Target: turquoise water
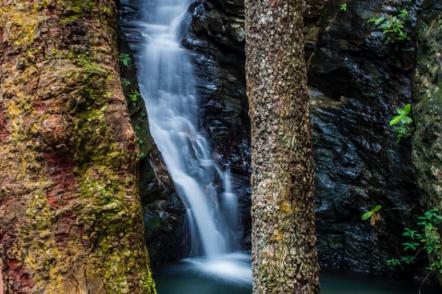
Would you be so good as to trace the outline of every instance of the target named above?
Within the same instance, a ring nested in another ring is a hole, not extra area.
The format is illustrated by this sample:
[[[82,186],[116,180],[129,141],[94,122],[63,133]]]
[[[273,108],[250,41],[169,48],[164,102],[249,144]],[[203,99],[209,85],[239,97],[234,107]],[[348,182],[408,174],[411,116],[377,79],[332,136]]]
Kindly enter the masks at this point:
[[[213,274],[202,271],[188,263],[184,262],[161,269],[156,276],[156,281],[159,294],[251,294],[251,285],[247,282],[240,280],[220,278]],[[435,290],[421,289],[421,293],[415,285],[405,282],[388,279],[341,274],[321,274],[321,294],[437,294],[442,292]]]

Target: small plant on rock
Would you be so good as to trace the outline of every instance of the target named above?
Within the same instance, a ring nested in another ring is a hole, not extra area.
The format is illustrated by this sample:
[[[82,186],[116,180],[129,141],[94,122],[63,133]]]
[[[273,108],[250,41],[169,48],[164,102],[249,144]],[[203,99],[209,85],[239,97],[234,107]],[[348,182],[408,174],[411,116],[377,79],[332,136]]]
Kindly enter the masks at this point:
[[[390,120],[389,124],[390,126],[395,128],[398,142],[402,139],[410,136],[412,132],[412,128],[413,120],[410,116],[411,110],[411,104],[406,104],[403,108],[399,108],[396,110],[397,114]]]
[[[121,53],[119,57],[120,63],[124,65],[125,67],[130,68],[132,65],[132,59],[130,55],[126,53]]]
[[[408,22],[409,14],[406,9],[401,9],[399,14],[394,16],[390,15],[384,16],[374,17],[369,20],[369,23],[373,24],[376,28],[382,30],[384,36],[387,43],[396,43],[404,41],[410,39],[408,34],[405,30],[407,20]]]
[[[430,261],[429,265],[427,269],[431,272],[436,272],[442,274],[442,250],[441,237],[437,228],[442,224],[442,217],[436,208],[425,212],[422,216],[418,217],[417,228],[416,230],[405,228],[402,235],[406,239],[402,244],[405,255],[395,258],[388,259],[386,263],[391,266],[401,266],[413,264],[422,253],[428,257]]]
[[[382,208],[382,206],[378,204],[378,205],[375,206],[370,210],[366,212],[361,215],[361,220],[366,221],[370,220],[370,223],[373,227],[376,223],[376,222],[380,220],[380,215],[379,213]]]
[[[341,7],[339,8],[341,12],[347,12],[348,10],[348,5],[347,3],[343,3],[339,6]]]
[[[141,96],[139,92],[137,91],[133,91],[135,92],[132,92],[129,96],[131,102],[136,103]]]
[[[129,79],[123,78],[121,81],[123,87],[126,88],[130,86],[131,85],[131,81]]]

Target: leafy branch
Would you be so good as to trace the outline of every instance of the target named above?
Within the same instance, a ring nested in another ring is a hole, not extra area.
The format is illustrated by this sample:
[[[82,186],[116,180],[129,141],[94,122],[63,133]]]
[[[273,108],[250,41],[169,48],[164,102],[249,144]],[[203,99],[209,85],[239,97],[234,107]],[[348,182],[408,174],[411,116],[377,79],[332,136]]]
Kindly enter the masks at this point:
[[[407,240],[402,243],[404,253],[405,252],[412,253],[396,258],[387,259],[386,263],[391,266],[401,266],[413,264],[416,260],[418,255],[422,252],[425,252],[430,261],[428,268],[428,271],[442,273],[442,252],[441,237],[438,231],[438,226],[442,224],[442,217],[436,208],[425,212],[422,216],[418,217],[417,228],[416,230],[408,228],[405,228],[402,235]]]

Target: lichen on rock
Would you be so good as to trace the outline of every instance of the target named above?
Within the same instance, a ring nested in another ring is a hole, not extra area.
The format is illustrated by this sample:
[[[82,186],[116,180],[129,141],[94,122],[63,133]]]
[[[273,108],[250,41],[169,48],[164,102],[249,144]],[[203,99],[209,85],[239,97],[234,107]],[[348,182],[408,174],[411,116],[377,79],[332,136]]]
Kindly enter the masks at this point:
[[[413,154],[412,158],[417,174],[417,181],[420,191],[421,201],[427,210],[437,209],[442,215],[442,52],[442,4],[438,1],[426,0],[423,6],[421,19],[418,24],[417,31],[418,46],[414,94],[416,102],[413,111],[415,126],[415,130],[413,138]],[[430,252],[430,262],[442,262],[442,252]],[[441,241],[442,229],[441,225],[437,232],[433,232]],[[442,286],[442,273],[436,273],[439,282]]]

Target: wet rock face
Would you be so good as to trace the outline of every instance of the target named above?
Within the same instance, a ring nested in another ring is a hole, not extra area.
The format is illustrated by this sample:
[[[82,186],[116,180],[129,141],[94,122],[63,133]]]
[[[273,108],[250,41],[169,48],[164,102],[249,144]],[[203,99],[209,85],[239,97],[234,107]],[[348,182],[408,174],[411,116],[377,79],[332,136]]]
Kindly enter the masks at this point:
[[[414,92],[416,100],[414,107],[415,132],[413,138],[413,164],[415,165],[418,177],[418,184],[421,194],[421,201],[426,209],[438,209],[440,214],[442,211],[442,53],[442,2],[434,0],[426,0],[423,5],[422,16],[418,24],[417,35],[418,48],[417,57],[417,66]],[[431,258],[430,263],[441,258],[440,253],[434,253]],[[437,273],[437,279],[442,286],[442,273]],[[439,226],[439,238],[442,233],[442,226]]]
[[[314,157],[317,171],[316,182],[317,226],[319,237],[318,247],[321,265],[325,269],[394,274],[396,270],[386,266],[385,259],[397,255],[400,250],[402,228],[411,222],[418,199],[411,161],[409,139],[397,144],[395,134],[388,124],[396,108],[412,101],[411,85],[414,68],[415,45],[412,32],[416,21],[416,4],[404,7],[401,1],[365,0],[349,2],[347,11],[339,11],[340,1],[317,0],[308,2],[305,14],[305,45],[309,69],[312,120],[314,129]],[[192,50],[203,113],[201,125],[209,135],[220,163],[226,168],[230,168],[234,177],[236,190],[241,200],[246,243],[250,244],[250,195],[249,178],[250,172],[249,127],[244,68],[244,6],[241,0],[199,0],[192,4],[183,26],[183,45]],[[171,188],[156,181],[153,170],[167,178],[158,156],[149,153],[143,160],[140,172],[142,176],[141,185],[148,245],[155,263],[177,260],[181,255],[185,236],[183,207]],[[385,43],[383,34],[369,23],[370,18],[382,15],[396,15],[403,7],[410,13],[405,28],[410,34],[410,40],[394,44]],[[374,227],[360,219],[361,214],[377,204],[382,204],[381,219]],[[143,1],[125,0],[121,9],[124,19],[136,14]],[[141,36],[126,26],[123,33],[134,51]],[[152,139],[142,137],[146,142]]]
[[[397,44],[387,44],[379,31],[368,22],[370,18],[386,14],[395,15],[405,7],[410,13],[407,29],[411,32],[415,26],[416,16],[416,6],[403,7],[400,1],[350,1],[347,12],[339,11],[340,1],[309,1],[305,16],[306,56],[308,61],[311,92],[311,107],[314,130],[314,154],[317,172],[316,183],[317,211],[320,260],[323,268],[347,270],[376,273],[392,273],[396,270],[386,266],[385,260],[400,251],[400,232],[409,222],[417,197],[410,156],[410,145],[408,140],[397,143],[395,135],[388,123],[396,108],[411,101],[411,78],[413,73],[415,49],[413,39]],[[208,0],[196,2],[192,5],[187,23],[190,30],[183,38],[183,44],[195,52],[195,61],[204,111],[203,126],[207,128],[221,161],[232,166],[244,205],[244,212],[248,211],[249,141],[249,127],[244,77],[244,41],[242,33],[244,7],[241,1],[225,1]],[[361,221],[360,215],[377,204],[383,205],[380,221],[373,227],[367,222]]]
[[[243,1],[196,1],[191,7],[184,26],[183,45],[194,52],[193,58],[195,66],[195,74],[197,78],[197,86],[201,100],[202,114],[201,127],[207,132],[219,161],[222,166],[232,172],[234,189],[239,198],[243,215],[246,243],[250,243],[250,219],[249,215],[250,199],[250,187],[249,183],[250,171],[250,137],[247,100],[245,89],[245,56],[244,52],[245,40],[243,5]]]
[[[338,9],[339,3],[331,1],[321,17],[319,39],[310,61],[309,73],[310,85],[323,93],[313,90],[312,101],[313,122],[315,131],[314,151],[317,168],[317,207],[320,259],[325,267],[377,273],[392,270],[385,265],[385,260],[399,249],[401,228],[406,226],[417,199],[417,195],[410,156],[409,140],[398,142],[388,123],[397,108],[412,101],[411,82],[414,66],[414,44],[413,40],[392,44],[386,42],[382,33],[368,23],[370,18],[385,14],[396,15],[401,8],[410,12],[408,28],[411,32],[415,25],[416,7],[412,5],[406,7],[395,1],[352,1],[345,13]],[[360,215],[378,203],[383,205],[381,221],[373,227],[360,221]]]
[[[422,199],[426,206],[442,209],[442,91],[442,2],[431,0],[424,1],[423,16],[418,26],[417,34],[419,49],[417,56],[418,64],[415,80],[415,92],[416,102],[414,110],[416,125],[413,141],[413,163],[415,164],[419,179],[418,183],[422,193]]]

